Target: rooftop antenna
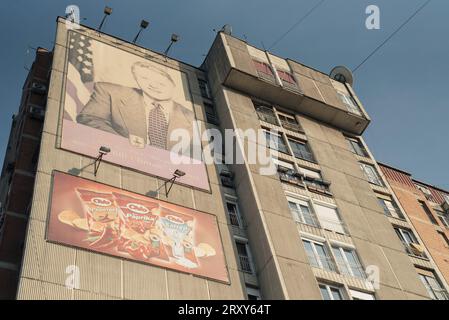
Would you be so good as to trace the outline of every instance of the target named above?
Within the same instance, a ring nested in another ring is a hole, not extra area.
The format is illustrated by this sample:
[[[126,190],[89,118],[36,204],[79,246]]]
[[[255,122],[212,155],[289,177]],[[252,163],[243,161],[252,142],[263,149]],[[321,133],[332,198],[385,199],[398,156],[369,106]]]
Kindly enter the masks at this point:
[[[221,31],[225,33],[225,34],[232,35],[232,26],[228,24],[226,24],[222,27]]]
[[[149,23],[149,22],[145,20],[141,20],[140,27],[140,29],[133,40],[133,43],[137,43],[136,42],[142,30],[146,29],[148,27]]]
[[[104,16],[97,30],[98,31],[100,31],[103,26],[105,21],[107,17],[108,16],[112,14],[112,8],[111,8],[107,6],[105,6],[104,11]]]
[[[179,41],[180,38],[179,35],[175,34],[172,34],[171,37],[171,41],[169,45],[165,51],[164,52],[164,56],[167,56],[170,49],[175,42]]]

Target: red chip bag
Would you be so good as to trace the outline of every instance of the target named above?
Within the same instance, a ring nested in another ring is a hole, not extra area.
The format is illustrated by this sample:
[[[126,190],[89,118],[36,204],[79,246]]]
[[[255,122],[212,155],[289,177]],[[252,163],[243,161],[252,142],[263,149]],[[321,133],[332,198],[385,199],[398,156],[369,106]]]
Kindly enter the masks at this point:
[[[83,206],[88,223],[89,230],[96,232],[103,229],[107,225],[114,226],[118,219],[118,214],[113,195],[110,193],[102,193],[95,191],[81,188],[77,188],[76,193],[81,202]]]
[[[113,192],[113,195],[118,206],[120,208],[119,213],[124,228],[128,228],[140,233],[141,234],[145,233],[145,231],[150,229],[154,224],[158,216],[153,215],[151,211],[159,209],[159,204],[155,202],[150,201],[136,198],[119,193]]]

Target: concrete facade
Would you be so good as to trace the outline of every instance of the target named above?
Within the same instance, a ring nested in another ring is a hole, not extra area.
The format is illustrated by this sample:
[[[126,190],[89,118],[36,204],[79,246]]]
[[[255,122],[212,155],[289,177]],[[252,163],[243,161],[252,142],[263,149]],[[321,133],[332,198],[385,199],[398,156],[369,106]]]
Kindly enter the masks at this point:
[[[428,271],[436,268],[431,260],[419,261],[407,254],[378,198],[394,196],[360,135],[371,121],[350,84],[337,82],[325,74],[294,61],[281,58],[253,47],[243,41],[223,32],[218,33],[202,66],[198,68],[164,57],[157,53],[85,27],[77,31],[186,73],[190,81],[196,117],[205,129],[276,130],[285,141],[286,152],[278,152],[278,173],[269,175],[261,174],[262,163],[249,163],[245,152],[256,145],[266,146],[266,142],[254,141],[237,134],[235,138],[235,151],[244,154],[244,164],[207,164],[211,193],[175,184],[168,198],[159,193],[158,199],[214,214],[217,218],[231,284],[226,284],[166,269],[47,242],[45,235],[51,191],[51,175],[54,170],[70,173],[92,162],[91,158],[61,149],[62,103],[65,82],[67,46],[67,32],[64,19],[59,18],[56,35],[38,163],[35,175],[33,199],[30,213],[26,220],[27,229],[16,295],[17,299],[308,299],[322,299],[335,288],[342,299],[355,299],[364,294],[374,299],[430,299],[429,295],[416,270],[417,265],[425,265]],[[80,171],[79,176],[144,195],[162,186],[165,181],[116,165],[104,163],[95,177],[92,166]],[[66,289],[66,268],[69,264],[79,266],[81,273],[80,288]],[[312,221],[299,221],[291,203],[307,203]],[[374,183],[362,170],[361,163],[378,171],[380,183]],[[362,157],[351,147],[350,138],[358,142],[366,152]],[[211,95],[205,96],[197,80],[207,81]],[[217,118],[213,121],[204,107],[213,104]],[[280,170],[281,162],[292,166],[288,174]],[[294,142],[308,146],[298,154]]]

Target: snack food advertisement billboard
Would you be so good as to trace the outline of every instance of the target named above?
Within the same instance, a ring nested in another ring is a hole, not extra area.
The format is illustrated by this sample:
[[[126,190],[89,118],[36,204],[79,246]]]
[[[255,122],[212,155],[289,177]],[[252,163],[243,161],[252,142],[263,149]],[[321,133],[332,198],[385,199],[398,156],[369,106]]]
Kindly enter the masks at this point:
[[[61,148],[96,158],[102,145],[112,149],[102,160],[134,169],[155,176],[170,179],[176,169],[187,173],[176,182],[205,190],[210,190],[205,164],[202,159],[201,145],[193,104],[188,76],[183,72],[168,67],[158,62],[153,56],[149,55],[145,58],[74,31],[68,31],[68,57],[66,63],[66,81],[63,108],[63,119]]]
[[[213,215],[133,193],[82,178],[55,171],[53,175],[53,187],[47,234],[47,240],[54,242],[97,252],[188,273],[229,283],[229,279],[216,217]]]

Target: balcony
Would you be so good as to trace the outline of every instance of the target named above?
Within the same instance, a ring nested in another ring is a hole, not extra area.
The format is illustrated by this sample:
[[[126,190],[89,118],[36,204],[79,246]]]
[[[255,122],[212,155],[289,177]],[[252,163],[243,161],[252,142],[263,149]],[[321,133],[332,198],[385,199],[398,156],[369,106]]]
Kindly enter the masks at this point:
[[[289,109],[295,113],[300,113],[313,118],[318,121],[327,123],[347,132],[359,135],[367,128],[370,120],[364,112],[360,115],[355,114],[347,109],[340,100],[328,76],[291,60],[285,60],[289,66],[289,70],[297,81],[296,84],[284,80],[279,83],[275,79],[270,68],[254,63],[254,55],[250,55],[247,43],[230,35],[220,32],[211,51],[219,53],[221,59],[206,59],[204,68],[212,70],[218,62],[220,72],[218,82],[233,89],[243,92],[248,95],[257,97],[266,101],[277,104]],[[265,51],[259,50],[261,55],[265,55]]]
[[[306,185],[308,190],[312,192],[321,193],[327,195],[332,195],[329,188],[330,184],[331,183],[327,181],[322,179],[316,179],[312,177],[307,177],[307,175],[304,179],[304,181]]]
[[[302,180],[302,176],[298,173],[294,172],[293,170],[283,171],[281,170],[283,169],[279,169],[278,172],[279,178],[281,182],[285,182],[291,184],[302,187],[304,187],[304,184]]]

